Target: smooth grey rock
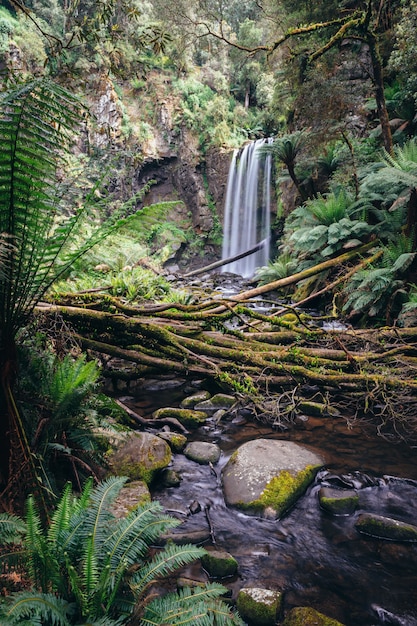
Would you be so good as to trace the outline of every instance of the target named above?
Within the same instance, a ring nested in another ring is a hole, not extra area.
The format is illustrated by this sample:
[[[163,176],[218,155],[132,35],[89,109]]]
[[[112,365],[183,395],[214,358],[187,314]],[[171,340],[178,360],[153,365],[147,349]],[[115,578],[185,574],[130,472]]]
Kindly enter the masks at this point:
[[[190,442],[186,447],[184,451],[184,455],[191,460],[203,465],[206,465],[210,463],[216,464],[221,456],[221,451],[218,445],[213,443],[205,442]]]
[[[239,447],[231,457],[222,472],[224,496],[228,505],[258,512],[271,508],[279,515],[289,508],[303,492],[314,477],[317,470],[324,464],[324,460],[317,454],[293,442],[263,439],[257,439],[246,443]]]

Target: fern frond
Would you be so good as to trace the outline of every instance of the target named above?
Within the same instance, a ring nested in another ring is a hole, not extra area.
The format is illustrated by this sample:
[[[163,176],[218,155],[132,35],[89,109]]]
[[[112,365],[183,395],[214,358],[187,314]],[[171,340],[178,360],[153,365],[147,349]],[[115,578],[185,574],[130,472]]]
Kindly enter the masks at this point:
[[[0,513],[0,544],[16,543],[20,542],[26,530],[26,526],[24,522],[17,516],[6,513]]]
[[[155,554],[153,558],[139,569],[132,577],[131,587],[135,594],[139,594],[154,580],[168,575],[177,569],[182,567],[202,557],[207,552],[203,549],[190,544],[178,546],[173,544],[167,546],[161,551]]]
[[[189,624],[193,626],[203,626],[207,625],[214,626],[243,626],[243,622],[237,613],[233,611],[223,602],[219,600],[225,589],[218,585],[208,585],[204,588],[192,589],[184,589],[177,593],[168,594],[154,600],[147,605],[140,626],[146,626],[168,624],[174,626],[182,624]]]
[[[119,563],[125,563],[130,566],[145,556],[148,549],[158,538],[168,530],[178,525],[180,522],[171,516],[163,515],[163,509],[159,503],[153,501],[144,504],[133,511],[125,518],[118,521],[117,527],[108,537],[106,541],[107,552],[113,569],[117,571]]]
[[[9,598],[6,605],[2,609],[3,619],[2,624],[9,626],[19,626],[24,619],[30,624],[49,624],[52,626],[72,626],[69,617],[73,608],[65,601],[52,594],[23,592],[14,595]]]

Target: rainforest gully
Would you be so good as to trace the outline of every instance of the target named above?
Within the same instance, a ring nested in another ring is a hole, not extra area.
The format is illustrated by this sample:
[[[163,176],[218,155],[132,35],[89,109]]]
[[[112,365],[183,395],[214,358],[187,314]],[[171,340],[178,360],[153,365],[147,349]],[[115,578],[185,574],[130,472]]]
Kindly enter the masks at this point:
[[[204,626],[417,626],[417,379],[417,69],[417,1],[254,0],[2,0],[0,12],[0,621],[3,626]]]

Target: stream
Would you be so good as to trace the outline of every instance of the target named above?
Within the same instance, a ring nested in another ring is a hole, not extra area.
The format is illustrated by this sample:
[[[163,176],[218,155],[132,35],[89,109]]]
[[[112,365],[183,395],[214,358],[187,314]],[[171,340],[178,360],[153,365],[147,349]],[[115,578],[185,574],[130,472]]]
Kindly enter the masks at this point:
[[[295,606],[309,606],[349,626],[378,626],[384,624],[399,626],[417,626],[417,543],[405,543],[383,540],[359,534],[354,525],[357,516],[362,510],[417,524],[417,466],[414,449],[402,444],[395,444],[376,436],[374,425],[365,423],[349,424],[341,417],[309,418],[299,422],[295,429],[282,432],[252,419],[243,413],[223,418],[218,424],[210,417],[206,425],[191,433],[188,439],[217,443],[223,452],[217,466],[200,465],[179,454],[173,456],[172,466],[182,477],[180,486],[167,488],[157,485],[151,494],[171,513],[183,520],[180,532],[205,532],[215,545],[230,552],[238,561],[239,569],[236,578],[220,581],[231,589],[233,597],[243,586],[255,586],[283,590],[285,611]],[[295,441],[319,453],[325,460],[325,465],[307,492],[281,520],[262,519],[225,506],[221,486],[221,471],[234,450],[244,442],[261,437]],[[145,417],[161,406],[177,406],[186,395],[190,395],[189,380],[172,389],[173,380],[166,380],[166,392],[160,380],[155,390],[149,385],[135,396],[124,399],[133,409]],[[334,516],[320,509],[317,492],[323,486],[356,488],[359,494],[359,509],[352,516]],[[197,513],[189,513],[194,503]]]

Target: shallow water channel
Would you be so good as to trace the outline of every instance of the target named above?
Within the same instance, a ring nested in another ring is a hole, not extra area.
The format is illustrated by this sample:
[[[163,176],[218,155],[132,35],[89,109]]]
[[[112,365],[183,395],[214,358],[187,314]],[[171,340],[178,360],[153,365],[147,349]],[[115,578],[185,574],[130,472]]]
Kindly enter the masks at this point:
[[[187,460],[183,454],[174,455],[172,466],[182,477],[180,486],[168,488],[156,487],[152,495],[172,513],[184,521],[180,531],[196,532],[205,530],[216,546],[229,552],[239,561],[238,577],[223,582],[235,595],[242,586],[256,586],[284,590],[285,610],[298,606],[310,606],[350,626],[378,626],[382,624],[417,626],[417,544],[386,541],[359,534],[354,525],[357,516],[362,510],[417,524],[417,473],[416,450],[402,444],[393,444],[376,436],[375,427],[370,424],[359,423],[348,426],[343,418],[311,418],[299,424],[295,430],[282,432],[241,415],[234,415],[217,423],[209,419],[206,425],[191,434],[190,439],[217,443],[222,449],[221,459],[214,468]],[[279,520],[269,520],[245,514],[225,506],[221,486],[221,470],[234,450],[242,443],[260,437],[295,441],[320,453],[327,463],[307,492],[292,510]],[[333,516],[320,509],[317,492],[323,486],[356,488],[359,493],[359,510],[348,516]],[[183,387],[165,392],[147,390],[134,397],[123,400],[144,417],[160,406],[177,406],[185,394]],[[197,501],[202,509],[194,514],[190,514],[190,506]]]

